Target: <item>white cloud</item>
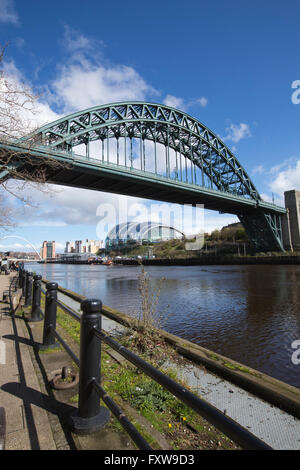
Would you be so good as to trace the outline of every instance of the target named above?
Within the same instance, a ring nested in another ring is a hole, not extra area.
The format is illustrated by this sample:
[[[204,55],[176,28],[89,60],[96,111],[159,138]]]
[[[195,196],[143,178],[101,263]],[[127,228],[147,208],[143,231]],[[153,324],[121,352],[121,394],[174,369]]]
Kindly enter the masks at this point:
[[[281,196],[277,196],[277,195],[273,193],[272,195],[265,193],[261,193],[262,200],[268,202],[281,206],[284,206],[284,199],[283,195]]]
[[[19,21],[17,12],[15,10],[14,5],[14,1],[12,0],[0,0],[0,22],[5,23],[19,24],[18,23]]]
[[[253,171],[252,174],[258,174],[264,174],[266,178],[264,191],[261,194],[262,200],[284,206],[284,192],[293,189],[300,190],[300,158],[291,157],[283,161],[279,164],[273,166],[269,169],[265,169],[262,165],[258,165]]]
[[[22,189],[22,197],[31,199],[31,205],[25,205],[19,212],[19,226],[30,226],[35,227],[40,226],[51,227],[59,227],[77,225],[94,225],[96,230],[97,225],[101,219],[97,214],[97,209],[102,204],[110,205],[112,211],[110,224],[112,225],[117,223],[113,217],[115,213],[112,208],[118,208],[119,205],[127,201],[129,206],[144,201],[141,199],[114,194],[75,188],[52,185],[48,185],[50,191],[46,192],[42,192],[37,188],[34,187]],[[10,181],[10,188],[14,193],[18,194],[19,190],[16,182]],[[17,202],[11,198],[10,202],[17,207]]]
[[[68,51],[69,51],[73,54],[80,52],[86,53],[91,52],[95,52],[96,44],[99,48],[100,44],[102,46],[105,44],[101,41],[97,40],[92,40],[83,35],[80,31],[72,28],[68,25],[64,25],[64,45]]]
[[[198,104],[202,107],[206,107],[208,103],[208,102],[207,98],[203,97],[202,97],[196,100],[197,105]]]
[[[277,174],[274,166],[272,169],[272,173],[275,175],[273,180],[269,184],[270,190],[275,193],[282,196],[284,192],[293,189],[300,190],[300,159],[293,163],[291,163],[291,158],[281,165],[277,167]]]
[[[31,84],[27,82],[16,66],[14,61],[9,61],[4,61],[3,66],[4,78],[0,78],[1,117],[2,129],[10,129],[13,135],[19,136],[25,133],[28,133],[36,128],[61,117],[52,110],[48,103],[40,98],[34,99],[36,95],[32,89]],[[9,107],[8,111],[5,115],[5,105],[7,99]],[[27,98],[28,95],[34,98],[32,100]]]
[[[68,56],[66,63],[58,68],[58,77],[52,82],[51,87],[55,103],[65,113],[69,113],[89,107],[107,103],[131,100],[144,100],[150,96],[156,96],[159,94],[150,84],[149,85],[133,67],[122,64],[111,64],[102,55],[103,43],[88,38],[69,27],[65,25],[65,33],[64,42]]]
[[[118,65],[110,67],[88,63],[84,67],[83,64],[64,66],[61,68],[60,75],[53,83],[53,88],[56,94],[56,101],[62,105],[64,113],[69,113],[89,107],[107,103],[131,100],[144,100],[147,95],[155,93],[154,89],[149,85],[143,79],[133,68],[123,65]]]
[[[240,141],[240,140],[251,136],[250,128],[248,124],[243,123],[237,124],[239,125],[233,124],[231,123],[229,127],[225,128],[227,133],[225,137],[223,137],[223,141],[230,140],[236,143]]]
[[[252,175],[260,175],[264,173],[265,171],[265,167],[264,169],[263,165],[257,165],[257,166],[253,168],[252,173]]]
[[[183,98],[177,97],[169,94],[164,98],[163,103],[164,104],[171,107],[184,111],[188,110],[191,106],[199,105],[202,107],[206,107],[208,103],[208,102],[207,98],[203,97],[185,102]]]
[[[164,99],[163,102],[166,106],[169,106],[180,110],[184,110],[185,108],[184,100],[181,98],[171,95],[168,94]]]
[[[206,211],[204,217],[204,229],[206,233],[210,233],[214,230],[218,229],[219,230],[223,227],[229,224],[239,222],[239,219],[234,215],[228,214],[224,214],[220,215],[213,211]]]
[[[281,171],[280,170],[287,168],[288,166],[295,165],[297,161],[297,158],[293,157],[291,157],[280,161],[282,162],[278,164],[271,167],[270,171],[269,169],[270,174],[277,174]]]
[[[65,31],[64,44],[67,55],[66,61],[57,68],[56,78],[49,86],[49,91],[43,100],[37,99],[37,108],[38,114],[34,115],[35,120],[31,123],[31,127],[39,126],[57,119],[65,114],[88,107],[111,102],[130,100],[146,100],[160,94],[132,67],[127,65],[109,63],[103,56],[103,43],[97,42],[66,26]],[[130,204],[145,202],[141,199],[75,188],[51,186],[55,190],[50,194],[44,193],[32,187],[23,190],[23,196],[30,196],[36,207],[27,206],[23,208],[23,214],[19,218],[23,227],[32,226],[56,227],[80,225],[95,225],[95,231],[100,219],[96,215],[98,206],[105,203],[117,206],[126,200]],[[164,104],[184,110],[195,104],[205,107],[209,101],[204,97],[186,102],[181,98],[168,94],[164,99]],[[26,82],[13,61],[5,63],[5,71],[10,80],[15,80],[17,84]],[[205,230],[209,231],[236,220],[232,215],[226,219],[217,217],[208,217]],[[157,150],[159,166],[165,162],[165,148],[158,146]],[[146,152],[151,153],[150,143],[146,142]],[[53,111],[54,104],[60,113]],[[109,154],[113,160],[114,151]]]

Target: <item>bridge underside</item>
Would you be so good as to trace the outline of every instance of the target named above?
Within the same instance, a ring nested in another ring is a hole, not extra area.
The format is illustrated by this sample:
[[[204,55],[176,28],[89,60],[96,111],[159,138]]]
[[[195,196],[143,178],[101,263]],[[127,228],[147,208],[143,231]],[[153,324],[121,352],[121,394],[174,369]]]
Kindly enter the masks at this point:
[[[87,168],[77,165],[69,169],[64,169],[57,172],[53,171],[49,171],[47,177],[47,182],[61,185],[119,194],[171,203],[186,204],[204,204],[206,209],[222,211],[223,212],[238,213],[241,209],[241,202],[238,197],[235,200],[219,193],[217,196],[213,191],[198,188],[188,188],[179,182],[170,182],[164,179],[143,174],[143,181],[139,176],[138,171],[134,175],[125,171],[115,173],[98,168],[92,169],[90,166]],[[256,206],[249,200],[249,209]]]
[[[281,215],[271,210],[267,203],[262,203],[259,208],[257,201],[247,200],[220,192],[213,191],[207,188],[196,187],[190,188],[178,181],[170,181],[165,178],[143,173],[138,171],[130,172],[125,168],[121,170],[110,166],[106,168],[101,164],[95,162],[92,164],[83,159],[80,163],[78,158],[75,162],[67,163],[65,167],[58,169],[50,166],[46,168],[46,181],[50,183],[65,186],[125,195],[170,203],[197,205],[203,205],[205,209],[218,211],[222,213],[229,213],[237,216],[245,228],[250,241],[257,252],[278,251],[283,251],[281,232]],[[22,166],[25,172],[31,171],[28,163]]]

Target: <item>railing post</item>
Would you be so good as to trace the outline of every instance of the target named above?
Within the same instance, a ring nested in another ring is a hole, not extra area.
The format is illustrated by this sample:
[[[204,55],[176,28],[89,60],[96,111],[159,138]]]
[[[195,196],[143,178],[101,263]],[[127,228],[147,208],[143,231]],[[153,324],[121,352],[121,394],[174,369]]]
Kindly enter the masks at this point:
[[[25,307],[31,306],[32,298],[32,278],[33,274],[31,272],[27,272],[26,283],[25,303]]]
[[[28,272],[24,270],[22,276],[22,296],[25,296],[26,292],[27,276]]]
[[[97,431],[103,427],[108,421],[110,416],[108,409],[100,406],[100,401],[99,396],[93,384],[94,380],[100,383],[101,371],[100,372],[101,363],[101,343],[94,333],[94,328],[101,329],[101,316],[102,302],[97,299],[87,299],[81,302],[81,309],[83,312],[81,318],[80,347],[80,364],[79,387],[79,402],[78,409],[75,414],[70,417],[70,422],[73,432],[80,434],[89,434]]]
[[[56,325],[57,303],[56,304],[57,296],[57,292],[58,284],[54,282],[48,282],[46,285],[45,308],[44,324],[43,333],[43,343],[40,347],[40,349],[46,349],[52,347],[57,347],[58,345],[55,340],[54,330],[56,329]]]
[[[27,321],[35,322],[43,320],[42,312],[40,307],[41,299],[41,282],[42,276],[40,275],[34,275],[32,300],[31,318]]]
[[[22,288],[23,282],[23,270],[21,269],[19,269],[19,273],[18,282],[19,288]]]

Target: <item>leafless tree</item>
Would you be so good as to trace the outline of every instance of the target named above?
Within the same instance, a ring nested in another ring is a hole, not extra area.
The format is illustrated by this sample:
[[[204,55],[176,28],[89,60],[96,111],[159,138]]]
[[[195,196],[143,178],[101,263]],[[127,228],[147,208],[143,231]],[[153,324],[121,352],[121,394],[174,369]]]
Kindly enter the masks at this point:
[[[0,148],[0,189],[3,195],[8,192],[23,202],[30,203],[30,198],[24,196],[24,192],[25,186],[33,185],[43,191],[49,191],[49,187],[45,184],[47,180],[47,170],[54,167],[60,168],[65,165],[59,162],[50,156],[32,158],[31,152],[37,143],[34,137],[28,140],[24,140],[17,150],[13,149],[16,140],[23,137],[34,130],[30,128],[30,117],[34,116],[37,112],[37,97],[27,85],[18,80],[14,80],[10,77],[6,76],[3,66],[3,59],[6,47],[0,47],[0,142],[9,145],[10,149],[4,148]],[[5,205],[5,197],[2,196],[2,201],[0,197],[0,226],[11,225],[12,221],[9,210]],[[12,179],[19,184],[10,185]]]
[[[11,208],[4,203],[4,197],[0,195],[0,227],[5,230],[9,230],[8,229],[13,227],[16,225],[14,221],[13,212]]]

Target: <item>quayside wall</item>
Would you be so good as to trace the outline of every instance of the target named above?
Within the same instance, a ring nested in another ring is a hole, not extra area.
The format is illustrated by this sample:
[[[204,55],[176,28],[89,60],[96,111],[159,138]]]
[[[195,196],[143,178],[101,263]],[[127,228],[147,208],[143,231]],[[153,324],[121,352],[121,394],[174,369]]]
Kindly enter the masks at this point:
[[[213,257],[208,257],[180,259],[143,259],[142,261],[143,265],[155,265],[172,266],[176,265],[181,266],[210,265],[260,265],[269,264],[271,265],[300,264],[300,256],[273,256],[239,257],[227,257],[215,256]],[[125,259],[123,260],[116,260],[114,263],[128,265],[138,265],[141,261],[134,259]]]
[[[157,259],[145,259],[141,260],[137,259],[122,259],[114,260],[114,264],[133,265],[139,265],[142,260],[143,265],[172,266],[185,266],[208,265],[284,265],[295,265],[300,264],[300,256],[268,256],[238,257],[206,256],[195,258]],[[45,261],[48,264],[91,264],[87,261],[72,260],[66,261],[54,260]]]

